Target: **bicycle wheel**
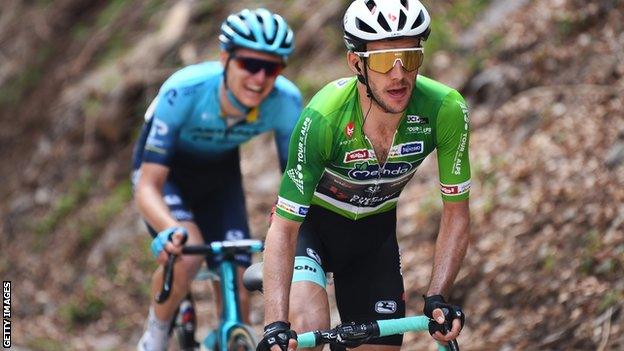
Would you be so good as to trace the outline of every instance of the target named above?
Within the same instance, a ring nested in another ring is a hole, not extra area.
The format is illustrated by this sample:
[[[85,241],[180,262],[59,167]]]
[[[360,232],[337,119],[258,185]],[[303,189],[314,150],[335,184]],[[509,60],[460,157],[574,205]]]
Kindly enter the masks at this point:
[[[257,343],[254,337],[252,332],[247,328],[240,326],[231,329],[228,336],[227,343],[227,351],[255,351]]]

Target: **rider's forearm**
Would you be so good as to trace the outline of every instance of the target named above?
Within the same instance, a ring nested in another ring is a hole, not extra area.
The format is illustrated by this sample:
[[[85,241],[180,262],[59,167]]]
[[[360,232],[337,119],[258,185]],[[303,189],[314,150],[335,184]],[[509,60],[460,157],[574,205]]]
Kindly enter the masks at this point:
[[[294,258],[298,228],[298,224],[294,225],[287,220],[283,219],[276,215],[266,237],[265,244],[263,275],[265,318],[265,325],[277,321],[288,321],[289,298],[294,262]]]
[[[157,231],[161,231],[167,228],[174,226],[179,225],[177,221],[172,216],[167,205],[164,201],[160,189],[156,186],[139,182],[137,185],[135,193],[135,201],[139,211],[148,224]]]
[[[469,239],[469,229],[470,219],[467,199],[464,203],[446,203],[443,211],[438,236],[436,241],[433,268],[427,296],[435,295],[439,294],[448,297],[448,293],[458,273],[467,250]]]

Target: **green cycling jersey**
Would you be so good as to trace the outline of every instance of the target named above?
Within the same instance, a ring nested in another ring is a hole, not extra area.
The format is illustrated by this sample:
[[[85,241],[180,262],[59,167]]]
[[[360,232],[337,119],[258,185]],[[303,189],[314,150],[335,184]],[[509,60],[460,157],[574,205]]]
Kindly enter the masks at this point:
[[[343,78],[330,83],[317,93],[304,110],[292,134],[289,149],[288,163],[281,183],[276,211],[281,217],[302,222],[311,204],[318,205],[354,220],[395,208],[400,193],[428,154],[437,149],[437,157],[441,194],[444,201],[461,201],[468,198],[470,186],[470,169],[468,153],[469,133],[469,123],[468,110],[464,100],[458,92],[440,83],[423,76],[418,76],[409,104],[398,126],[385,164],[378,164],[372,144],[363,131],[363,115],[359,100],[356,78]]]

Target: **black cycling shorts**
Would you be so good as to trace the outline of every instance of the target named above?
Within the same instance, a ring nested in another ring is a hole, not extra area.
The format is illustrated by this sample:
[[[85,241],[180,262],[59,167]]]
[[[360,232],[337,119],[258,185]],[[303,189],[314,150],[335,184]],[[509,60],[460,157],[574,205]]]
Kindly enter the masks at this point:
[[[240,167],[238,147],[216,160],[195,161],[183,155],[176,155],[170,167],[169,175],[162,189],[163,199],[169,208],[171,214],[178,221],[190,221],[195,223],[199,228],[205,243],[216,241],[249,239],[250,237]],[[234,263],[247,268],[251,263],[251,254],[236,254]],[[214,269],[221,260],[218,256],[205,259],[209,268]],[[140,161],[135,151],[135,169],[133,177],[133,183],[138,180],[139,174]],[[153,237],[158,234],[154,229],[147,225],[148,230]]]
[[[362,322],[374,320],[400,318],[405,317],[405,300],[403,280],[400,269],[400,257],[396,234],[396,209],[355,221],[318,206],[312,205],[300,229],[296,252],[296,256],[305,260],[313,259],[320,264],[324,272],[333,272],[337,305],[342,322]],[[370,340],[368,344],[402,345],[402,334]]]

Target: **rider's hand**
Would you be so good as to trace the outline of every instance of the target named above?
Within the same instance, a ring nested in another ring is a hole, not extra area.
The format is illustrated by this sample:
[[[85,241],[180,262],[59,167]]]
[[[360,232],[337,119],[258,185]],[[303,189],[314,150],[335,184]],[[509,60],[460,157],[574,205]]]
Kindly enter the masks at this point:
[[[440,342],[445,343],[455,339],[459,334],[465,322],[465,315],[459,306],[447,304],[442,295],[434,295],[427,297],[423,296],[425,300],[424,313],[426,316],[430,318],[429,327],[429,331],[433,338]]]
[[[153,240],[151,244],[151,252],[160,264],[164,264],[167,260],[169,254],[180,255],[181,253],[182,246],[186,241],[188,237],[188,231],[183,227],[177,226],[168,228],[160,232]]]
[[[297,336],[296,332],[290,329],[290,323],[281,321],[277,321],[269,324],[264,327],[264,336],[257,346],[256,351],[294,351],[297,347]]]

